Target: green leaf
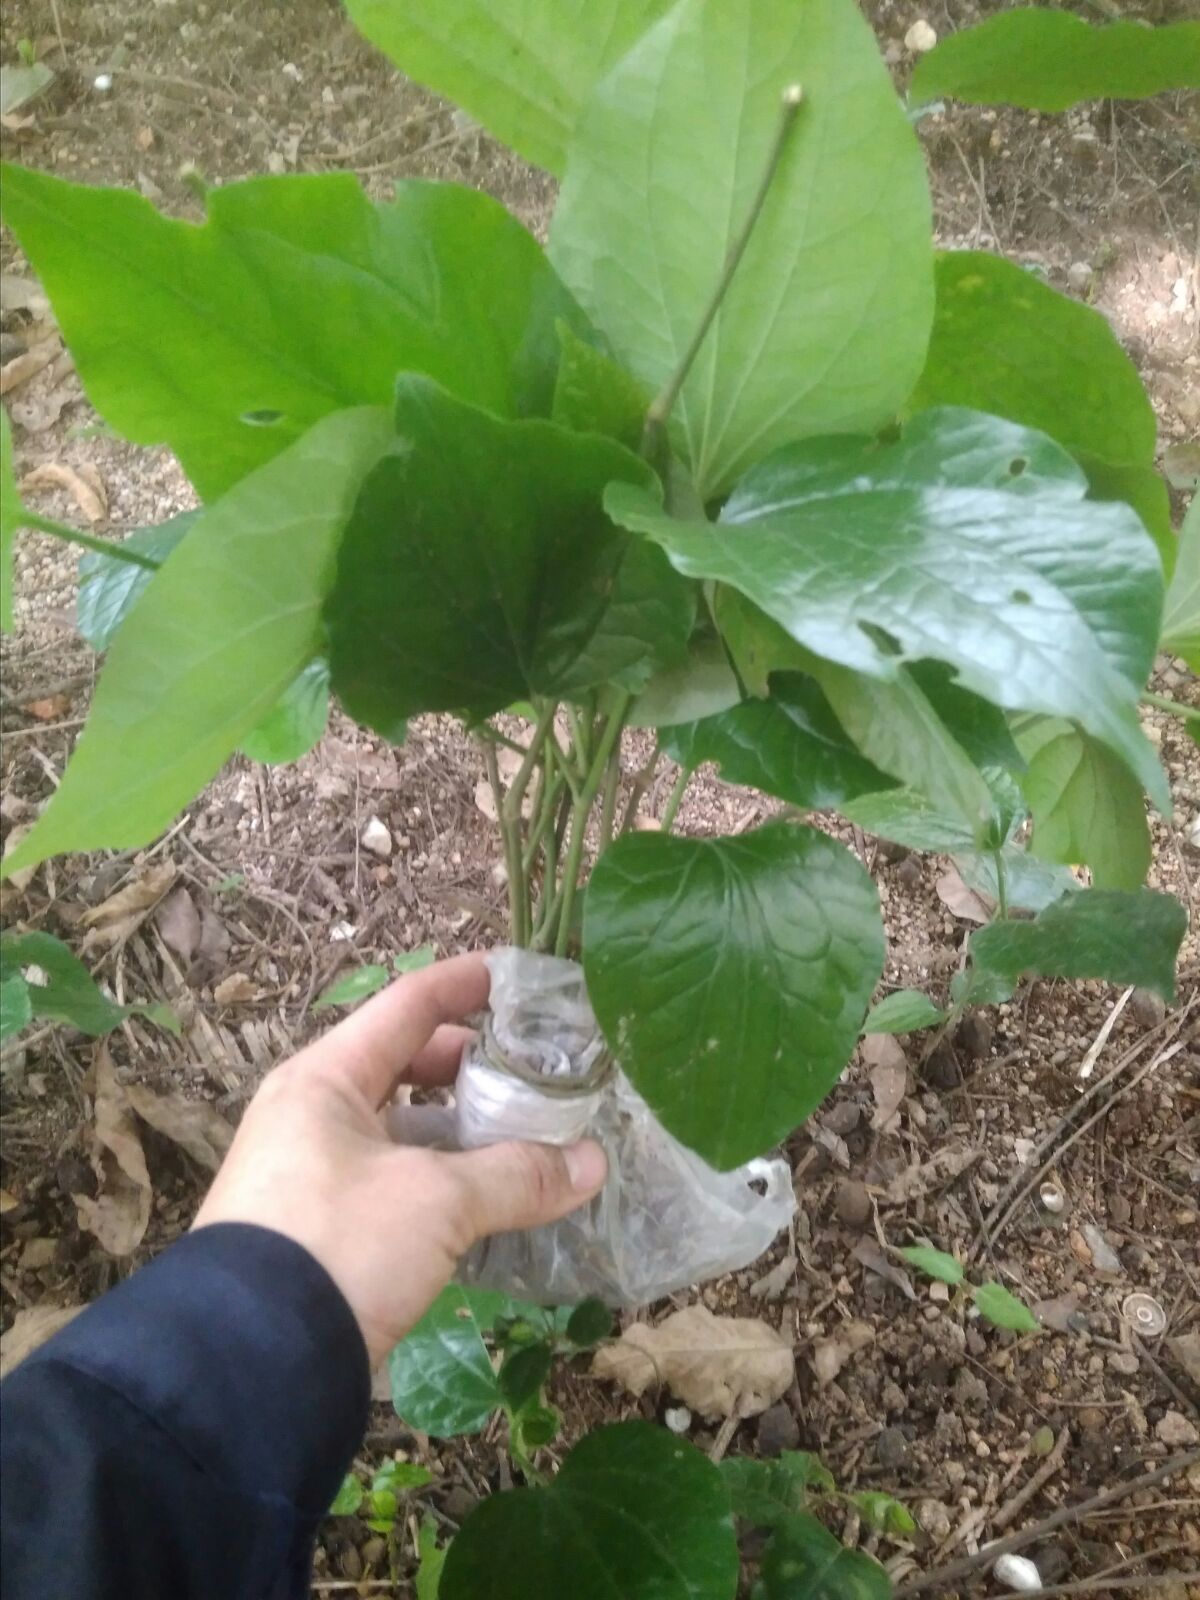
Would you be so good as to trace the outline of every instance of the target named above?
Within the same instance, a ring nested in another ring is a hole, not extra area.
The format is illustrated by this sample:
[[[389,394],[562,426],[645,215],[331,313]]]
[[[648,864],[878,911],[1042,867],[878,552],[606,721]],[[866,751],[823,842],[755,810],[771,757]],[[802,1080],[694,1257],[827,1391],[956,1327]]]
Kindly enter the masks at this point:
[[[876,1491],[863,1491],[849,1494],[845,1497],[855,1507],[866,1524],[882,1532],[897,1535],[904,1535],[916,1532],[917,1526],[915,1520],[903,1503],[887,1493]]]
[[[1177,561],[1168,591],[1164,611],[1161,645],[1163,649],[1183,658],[1194,672],[1200,673],[1200,493],[1193,498],[1184,520],[1179,538]]]
[[[11,632],[14,625],[13,598],[13,563],[15,534],[21,523],[21,505],[15,481],[11,427],[6,409],[0,406],[0,632]]]
[[[314,1001],[311,1008],[314,1012],[337,1006],[354,1004],[374,994],[386,985],[390,975],[388,969],[381,965],[370,964],[359,967],[335,981]]]
[[[660,669],[650,680],[635,699],[627,720],[630,726],[658,729],[704,720],[741,703],[742,693],[720,638],[710,632],[697,632],[689,643],[687,657],[679,666]]]
[[[399,1507],[397,1495],[389,1489],[377,1490],[373,1489],[366,1498],[366,1508],[369,1514],[368,1525],[375,1531],[385,1532],[390,1530],[395,1523]]]
[[[318,658],[302,669],[273,708],[242,742],[242,753],[254,761],[270,764],[281,764],[295,762],[312,749],[324,733],[328,719],[330,674],[327,662]]]
[[[1136,718],[1137,695],[1154,662],[1163,580],[1155,548],[1128,507],[1085,503],[1083,478],[1065,453],[1042,479],[1047,443],[1001,420],[952,411],[914,417],[900,445],[863,453],[858,473],[847,464],[827,484],[800,483],[784,498],[775,484],[753,493],[754,473],[721,514],[725,526],[671,519],[645,492],[620,483],[609,488],[604,501],[614,519],[662,543],[677,571],[737,588],[809,652],[885,682],[894,682],[907,661],[928,657],[956,668],[958,685],[1006,709],[1041,711],[1075,720],[1121,755],[1163,810],[1170,807],[1165,778]],[[1009,452],[1023,435],[1030,443],[1008,461],[1038,470],[1044,493],[949,486],[946,456],[932,484],[923,477],[922,456],[940,440],[977,463],[987,440]]]
[[[182,1037],[183,1026],[179,1016],[162,1001],[131,1006],[126,1008],[129,1012],[138,1014],[156,1025],[163,1028],[177,1038]]]
[[[751,699],[705,720],[663,729],[663,748],[672,758],[691,769],[708,760],[719,763],[724,781],[759,788],[800,807],[816,810],[832,809],[853,796],[887,787],[888,777],[862,756],[848,738],[816,681],[797,673],[778,673],[772,679],[770,700]]]
[[[1018,1298],[999,1283],[987,1282],[972,1289],[972,1298],[981,1315],[996,1327],[1022,1332],[1036,1332],[1041,1324],[1032,1311]]]
[[[483,716],[531,693],[556,693],[567,680],[580,687],[579,663],[593,644],[631,540],[610,525],[601,507],[602,488],[614,478],[646,483],[646,465],[612,441],[570,432],[544,421],[504,422],[458,402],[425,379],[405,376],[397,387],[397,444],[366,479],[339,551],[336,581],[326,610],[334,688],[352,715],[376,728],[420,711],[463,709]],[[664,616],[652,598],[645,596],[640,629],[627,617],[623,649],[606,651],[592,683],[649,658]]]
[[[846,803],[840,809],[845,817],[859,826],[867,833],[916,851],[947,854],[972,849],[972,834],[963,819],[948,816],[919,793],[903,787],[861,797]]]
[[[670,0],[523,0],[345,0],[354,26],[411,78],[455,102],[528,161],[560,176],[579,111],[595,83],[669,5]]]
[[[1032,850],[1044,860],[1067,865],[1090,865],[1097,888],[1135,889],[1143,882],[1151,860],[1151,842],[1141,789],[1122,763],[1105,747],[1069,723],[1057,719],[1038,717],[1019,720],[1016,737],[1029,766],[1020,783],[1034,819]]]
[[[426,1486],[433,1481],[433,1474],[428,1468],[414,1463],[389,1460],[375,1473],[370,1486],[374,1493],[386,1492],[398,1496]]]
[[[635,452],[639,449],[647,406],[646,397],[630,374],[563,323],[559,328],[561,352],[550,420],[573,431],[597,433],[614,439]]]
[[[612,1311],[599,1298],[591,1297],[583,1301],[572,1310],[566,1326],[566,1338],[577,1348],[589,1348],[610,1337],[614,1329],[614,1319]]]
[[[20,1031],[32,1018],[33,1012],[28,983],[19,971],[13,971],[0,977],[0,1042]]]
[[[947,1013],[936,1005],[922,992],[912,989],[902,989],[893,992],[872,1007],[863,1026],[863,1034],[902,1034],[917,1031],[937,1025],[946,1020]]]
[[[109,1033],[137,1008],[119,1006],[106,997],[95,984],[83,963],[57,938],[43,932],[9,933],[0,936],[0,961],[6,972],[36,965],[46,976],[46,983],[27,983],[28,998],[33,1016],[69,1023],[90,1036],[99,1037]]]
[[[809,1487],[819,1492],[835,1489],[834,1479],[817,1455],[808,1452],[784,1451],[773,1461],[741,1456],[722,1458],[720,1469],[728,1491],[734,1515],[757,1526],[771,1528],[781,1526],[804,1508]]]
[[[886,1570],[863,1552],[847,1549],[812,1514],[800,1514],[778,1527],[765,1551],[761,1569],[764,1600],[891,1600],[891,1584]]]
[[[926,364],[908,407],[915,412],[931,406],[962,406],[1003,417],[1046,434],[1078,458],[1098,498],[1124,500],[1133,505],[1152,534],[1169,572],[1173,554],[1166,489],[1153,470],[1156,433],[1155,414],[1137,371],[1102,314],[1054,290],[1014,263],[983,252],[946,252],[936,258],[937,305]]]
[[[1008,843],[1000,850],[1005,875],[1007,898],[1010,910],[1041,911],[1067,893],[1078,892],[1082,886],[1067,867],[1052,865],[1033,856],[1023,845]],[[956,852],[951,857],[967,885],[996,902],[999,898],[995,853]],[[1122,781],[1127,781],[1122,770]]]
[[[320,643],[319,617],[338,539],[364,473],[394,437],[390,420],[383,411],[364,409],[336,413],[206,511],[201,526],[177,548],[114,639],[94,697],[88,723],[48,808],[4,864],[5,871],[63,851],[137,847],[155,837],[210,779],[314,655]]]
[[[561,1414],[552,1406],[536,1405],[524,1409],[512,1420],[521,1445],[527,1451],[539,1449],[549,1444],[557,1436],[562,1424]]]
[[[79,590],[76,607],[76,621],[79,632],[97,652],[107,650],[119,628],[147,588],[154,574],[148,569],[95,552],[86,552],[79,561]],[[135,530],[122,541],[125,547],[163,564],[203,513],[193,509],[158,525]]]
[[[517,1411],[536,1400],[550,1372],[552,1361],[552,1350],[544,1341],[514,1351],[507,1355],[497,1376],[497,1385],[505,1403],[512,1410]]]
[[[508,416],[549,410],[555,380],[558,319],[586,326],[532,238],[498,203],[469,188],[411,180],[398,184],[394,199],[374,205],[349,173],[258,178],[208,189],[204,225],[163,218],[137,193],[79,185],[11,165],[4,170],[4,214],[45,286],[90,398],[106,420],[137,444],[169,443],[206,502],[277,455],[333,410],[390,403],[398,370],[424,372],[462,398]]]
[[[615,1600],[619,1596],[660,1596],[674,1600],[734,1600],[740,1567],[726,1492],[717,1468],[689,1443],[643,1421],[631,1421],[596,1429],[576,1444],[551,1484],[493,1495],[476,1506],[451,1545],[443,1573],[439,1600],[514,1600],[569,1595],[575,1600]]]
[[[329,1516],[343,1516],[356,1514],[364,1501],[364,1491],[361,1482],[352,1474],[346,1474],[328,1512]]]
[[[720,1170],[729,1169],[769,1148],[805,1118],[833,1087],[852,1050],[883,963],[884,947],[875,886],[851,852],[815,829],[775,823],[735,838],[699,840],[657,834],[625,835],[600,856],[586,894],[583,947],[588,991],[601,1027],[635,1087],[671,1132]]]
[[[392,968],[395,973],[404,974],[419,971],[432,964],[436,959],[436,948],[431,944],[426,944],[407,952],[400,952],[393,957]]]
[[[932,313],[929,199],[921,154],[866,23],[850,0],[812,0],[802,8],[755,0],[731,6],[712,0],[682,0],[602,79],[580,117],[550,235],[550,256],[621,361],[650,392],[658,392],[679,366],[715,291],[732,244],[746,222],[779,124],[783,91],[798,82],[805,97],[741,263],[691,369],[673,413],[674,439],[704,499],[717,494],[771,448],[802,435],[872,429],[893,417],[920,371]]]
[[[1110,983],[1151,988],[1169,1002],[1174,996],[1174,963],[1187,926],[1186,912],[1174,897],[1144,889],[1132,892],[1092,889],[1069,895],[1040,913],[1034,921],[997,921],[971,935],[969,949],[973,965],[1011,993],[1021,975],[1027,972],[1047,977],[1104,979]]]
[[[422,1519],[419,1530],[417,1550],[419,1562],[414,1582],[416,1600],[438,1600],[442,1573],[449,1548],[439,1548],[437,1542],[437,1524],[432,1515],[427,1514]]]
[[[418,1323],[392,1351],[389,1360],[393,1402],[398,1415],[411,1426],[441,1438],[479,1430],[504,1401],[482,1336],[500,1316],[525,1316],[536,1323],[545,1319],[539,1308],[516,1301],[500,1292],[451,1286],[444,1290]]]
[[[55,73],[47,64],[34,59],[0,66],[0,114],[14,113],[37,97],[55,79]]]
[[[950,36],[918,60],[910,85],[910,99],[921,104],[944,96],[982,105],[1007,104],[1035,111],[1060,112],[1085,99],[1141,99],[1171,89],[1200,88],[1200,22],[1181,22],[1153,28],[1126,19],[1094,27],[1071,13],[1036,7],[1027,7],[994,16]]]
[[[918,1245],[895,1248],[894,1252],[923,1273],[946,1284],[957,1286],[963,1282],[964,1272],[961,1263],[952,1256],[929,1245]]]

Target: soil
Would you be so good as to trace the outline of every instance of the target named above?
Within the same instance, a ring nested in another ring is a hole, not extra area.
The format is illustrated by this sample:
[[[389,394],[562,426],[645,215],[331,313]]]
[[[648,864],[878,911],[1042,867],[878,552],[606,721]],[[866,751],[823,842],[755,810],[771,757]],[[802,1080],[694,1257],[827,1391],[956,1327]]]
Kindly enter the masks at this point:
[[[1198,1437],[1200,1304],[1200,753],[1169,716],[1145,714],[1173,784],[1174,815],[1155,819],[1151,884],[1180,896],[1192,916],[1173,1008],[1097,984],[1027,983],[1011,1003],[979,1014],[948,1038],[865,1047],[822,1112],[788,1143],[800,1204],[793,1231],[753,1268],[698,1290],[713,1311],[764,1317],[795,1344],[796,1383],[772,1412],[718,1429],[694,1420],[689,1437],[710,1453],[817,1449],[843,1486],[889,1490],[913,1507],[922,1531],[898,1541],[867,1532],[850,1513],[833,1525],[883,1558],[899,1578],[937,1566],[1150,1468]],[[180,1039],[135,1018],[108,1041],[119,1078],[209,1102],[234,1122],[266,1069],[326,1024],[309,1003],[339,972],[431,942],[443,954],[497,942],[505,913],[490,825],[474,799],[483,769],[473,748],[449,719],[420,719],[403,749],[384,746],[335,713],[322,744],[294,768],[256,768],[237,757],[153,850],[59,859],[0,892],[4,924],[50,930],[79,947],[88,910],[167,864],[204,923],[200,946],[184,957],[161,904],[89,962],[118,999],[166,1000],[184,1024]],[[554,187],[394,70],[357,38],[332,0],[239,12],[196,0],[86,0],[63,11],[62,42],[43,0],[8,0],[5,55],[23,35],[59,74],[24,126],[5,129],[7,155],[76,178],[129,185],[181,216],[199,214],[187,171],[223,181],[254,172],[352,170],[379,196],[401,175],[447,177],[496,194],[535,232],[544,231]],[[1058,119],[950,107],[923,120],[943,243],[1001,249],[1102,309],[1139,367],[1158,411],[1162,449],[1195,437],[1200,418],[1200,100],[1179,94],[1136,105],[1097,104]],[[89,1301],[187,1227],[208,1174],[170,1138],[145,1133],[154,1199],[148,1228],[132,1257],[113,1258],[81,1226],[73,1195],[87,1188],[95,1046],[62,1026],[29,1032],[4,1057],[1,1279],[5,1327],[21,1309]],[[4,664],[2,817],[7,830],[26,824],[57,781],[86,713],[96,660],[74,633],[75,558],[43,536],[20,536],[18,626]],[[19,471],[58,461],[100,481],[108,509],[97,530],[117,534],[191,505],[191,490],[168,452],[137,450],[107,436],[62,357],[10,395]],[[1101,1575],[1156,1576],[1169,1600],[1199,1595],[1200,1546],[1200,1467],[1055,1528],[1028,1548],[1047,1584]],[[886,981],[944,993],[970,927],[937,859],[920,860],[838,827],[880,885],[890,945]],[[360,1458],[365,1468],[396,1452],[433,1468],[435,1484],[417,1498],[446,1535],[509,1470],[495,1435],[443,1443],[412,1433],[380,1402]],[[993,1331],[881,1250],[926,1237],[1040,1307],[1046,1330],[1032,1338]],[[404,1528],[395,1583],[379,1539],[354,1518],[327,1522],[316,1557],[316,1592],[411,1593],[412,1530]],[[631,1400],[574,1362],[551,1380],[567,1443],[604,1420],[664,1413],[670,1395]],[[679,813],[684,832],[744,831],[779,808],[702,771]],[[880,0],[870,10],[900,81],[912,67],[904,34],[922,16],[941,34],[998,7],[951,0],[926,8]],[[819,1382],[812,1351],[857,1321],[868,1333],[837,1374]],[[1165,1331],[1140,1335],[1127,1298],[1137,1292],[1159,1303]],[[1158,688],[1200,705],[1200,685],[1161,660]],[[674,778],[666,762],[641,801],[646,819],[660,815]],[[371,816],[387,825],[395,852],[382,861],[360,843]],[[70,491],[49,487],[36,502],[47,515],[80,518]],[[936,1594],[998,1592],[984,1564]],[[1123,8],[1156,22],[1188,14],[1190,0]],[[890,1071],[904,1093],[890,1122],[874,1115]],[[5,313],[5,336],[26,337],[36,309]],[[1079,1137],[1070,1114],[1087,1090],[1097,1118]],[[1036,1198],[1047,1183],[1063,1204],[1053,1212]],[[5,272],[25,265],[6,241]]]

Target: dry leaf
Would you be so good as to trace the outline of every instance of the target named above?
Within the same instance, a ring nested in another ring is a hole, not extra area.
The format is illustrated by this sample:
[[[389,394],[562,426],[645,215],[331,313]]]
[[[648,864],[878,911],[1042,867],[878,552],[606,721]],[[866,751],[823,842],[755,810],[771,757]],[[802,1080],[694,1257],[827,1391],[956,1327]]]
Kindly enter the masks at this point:
[[[255,1001],[260,997],[260,988],[244,973],[233,973],[221,981],[214,989],[214,1000],[222,1006]]]
[[[6,132],[19,133],[29,131],[36,127],[36,116],[32,113],[23,116],[16,112],[0,113],[0,125]]]
[[[958,919],[982,925],[991,921],[992,911],[990,904],[981,894],[969,888],[956,868],[952,867],[937,879],[935,887],[939,899]]]
[[[140,151],[148,151],[153,148],[155,141],[155,136],[153,128],[147,125],[140,126],[135,135],[135,144]]]
[[[852,1255],[871,1272],[897,1287],[910,1300],[915,1301],[917,1297],[909,1276],[874,1240],[863,1237],[855,1244]]]
[[[95,470],[75,469],[65,463],[53,462],[39,465],[22,478],[20,486],[23,491],[43,487],[61,487],[70,492],[83,516],[92,524],[101,523],[107,515],[107,501],[102,482]],[[6,374],[14,362],[2,370]]]
[[[84,1308],[78,1305],[62,1306],[41,1305],[18,1311],[11,1325],[0,1338],[0,1378],[4,1377],[18,1364],[67,1324]]]
[[[1065,1334],[1079,1331],[1081,1302],[1077,1292],[1071,1290],[1060,1296],[1036,1302],[1033,1309],[1039,1321],[1057,1332]]]
[[[16,1208],[19,1203],[17,1199],[10,1191],[5,1188],[0,1188],[0,1216]]]
[[[752,1298],[765,1300],[770,1303],[780,1299],[794,1279],[797,1263],[796,1256],[788,1254],[774,1267],[761,1278],[749,1286],[749,1292]]]
[[[494,795],[490,783],[487,779],[483,779],[476,783],[474,791],[474,802],[476,807],[485,818],[494,823],[499,819]]]
[[[58,346],[50,341],[43,341],[17,355],[0,367],[0,395],[6,394],[21,384],[26,382],[49,364],[58,352]],[[22,489],[28,486],[28,478],[35,475],[31,473],[21,484]],[[44,470],[40,468],[34,472]]]
[[[188,890],[180,886],[163,901],[156,918],[156,926],[164,941],[185,963],[190,962],[200,943],[202,930],[200,915]]]
[[[760,1319],[717,1317],[701,1304],[672,1313],[658,1326],[635,1322],[617,1341],[598,1350],[591,1370],[599,1377],[614,1379],[636,1397],[660,1382],[689,1407],[707,1419],[760,1414],[783,1395],[794,1379],[794,1360],[790,1346],[773,1327]]]
[[[92,1164],[100,1184],[95,1199],[84,1194],[73,1194],[81,1227],[94,1234],[104,1249],[114,1256],[130,1255],[143,1238],[149,1220],[151,1204],[151,1187],[142,1146],[126,1090],[117,1080],[108,1051],[102,1044],[97,1050],[95,1065],[95,1101]]]
[[[56,720],[64,715],[71,705],[70,695],[59,694],[23,703],[21,709],[38,720],[48,722]]]
[[[870,1081],[876,1106],[871,1119],[872,1130],[882,1130],[893,1121],[904,1099],[907,1087],[907,1063],[904,1051],[892,1035],[868,1035],[861,1043],[860,1055],[870,1070]]]
[[[857,1319],[844,1324],[834,1335],[814,1342],[811,1359],[818,1383],[822,1387],[833,1381],[850,1358],[874,1340],[874,1331],[870,1325]]]
[[[921,1197],[959,1174],[981,1157],[981,1151],[977,1149],[948,1147],[936,1152],[926,1160],[913,1163],[896,1174],[887,1185],[885,1193],[886,1201],[891,1204],[903,1204]]]
[[[148,868],[136,879],[84,914],[80,922],[90,930],[81,946],[85,952],[96,946],[115,946],[129,937],[164,896],[176,878],[175,864],[165,862]]]
[[[179,1094],[159,1094],[143,1085],[130,1085],[125,1089],[128,1101],[137,1116],[180,1147],[200,1165],[211,1172],[217,1171],[232,1142],[234,1129],[215,1108],[206,1102],[189,1100]]]
[[[813,1142],[826,1150],[836,1165],[843,1170],[849,1170],[851,1163],[848,1147],[843,1137],[824,1127],[817,1124],[812,1130],[811,1135]]]

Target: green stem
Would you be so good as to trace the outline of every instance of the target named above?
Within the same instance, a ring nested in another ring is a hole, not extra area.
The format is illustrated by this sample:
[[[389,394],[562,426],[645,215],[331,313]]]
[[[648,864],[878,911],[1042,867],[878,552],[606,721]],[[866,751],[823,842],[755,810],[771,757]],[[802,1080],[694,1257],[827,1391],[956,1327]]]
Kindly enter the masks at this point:
[[[39,515],[21,506],[18,525],[39,531],[66,542],[78,545],[96,553],[151,571],[157,571],[162,563],[135,551],[131,550],[120,544],[114,544]]]
[[[543,708],[527,748],[523,753],[524,759],[510,787],[503,806],[509,818],[519,829],[522,801],[530,778],[540,759],[544,744],[553,724],[556,708],[553,701]]]
[[[639,806],[653,779],[661,754],[661,741],[656,738],[652,752],[646,763],[635,775],[620,826],[621,833],[627,832],[633,827]]]
[[[620,737],[632,698],[630,694],[622,694],[607,720],[580,795],[573,808],[570,837],[562,875],[561,905],[558,909],[558,925],[555,943],[555,954],[565,956],[570,936],[572,914],[582,861],[588,818],[602,782],[606,768]]]
[[[993,853],[997,879],[997,912],[999,920],[1005,920],[1008,916],[1008,897],[1007,870],[1001,849],[997,849]]]
[[[514,944],[520,946],[527,944],[529,936],[529,911],[527,882],[522,865],[519,820],[515,826],[510,819],[493,743],[488,739],[481,740],[488,779],[493,795],[503,841],[507,877],[510,921],[510,936]]]
[[[544,783],[539,800],[534,807],[532,828],[529,833],[523,857],[523,868],[527,873],[532,870],[539,849],[548,831],[553,840],[552,824],[554,820],[559,799],[565,787],[565,780],[561,773],[555,773],[551,780]]]
[[[602,851],[612,841],[615,818],[616,804],[621,774],[621,748],[619,738],[612,750],[605,772],[599,831],[599,847]]]
[[[691,768],[682,768],[669,796],[660,824],[662,832],[670,832],[692,774]]]
[[[1185,720],[1189,720],[1200,717],[1200,710],[1166,696],[1146,691],[1140,697],[1142,703],[1153,706],[1169,714]]]
[[[647,411],[640,452],[665,481],[668,456],[666,426],[674,404],[731,284],[760,216],[803,98],[801,86],[794,84],[783,91],[779,118],[759,184],[742,227],[729,248],[719,279],[687,346],[675,368]]]

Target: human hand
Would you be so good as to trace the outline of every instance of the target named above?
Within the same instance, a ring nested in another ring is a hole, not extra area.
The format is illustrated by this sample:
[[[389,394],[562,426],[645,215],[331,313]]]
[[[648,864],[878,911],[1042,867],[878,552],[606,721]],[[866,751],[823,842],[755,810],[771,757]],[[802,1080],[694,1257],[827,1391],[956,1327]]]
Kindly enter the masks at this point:
[[[395,1145],[387,1136],[380,1113],[401,1083],[425,1086],[452,1084],[469,1031],[454,1021],[486,1004],[490,978],[482,955],[453,958],[400,978],[350,1017],[267,1076],[247,1110],[232,1145],[193,1226],[234,1221],[270,1227],[301,1244],[324,1266],[347,1299],[363,1333],[373,1368],[416,1321],[452,1276],[458,1258],[484,1235],[549,1223],[584,1204],[603,1185],[607,1160],[594,1140],[562,1148],[510,1141],[459,1154]]]

